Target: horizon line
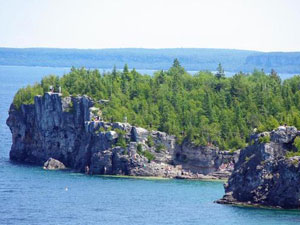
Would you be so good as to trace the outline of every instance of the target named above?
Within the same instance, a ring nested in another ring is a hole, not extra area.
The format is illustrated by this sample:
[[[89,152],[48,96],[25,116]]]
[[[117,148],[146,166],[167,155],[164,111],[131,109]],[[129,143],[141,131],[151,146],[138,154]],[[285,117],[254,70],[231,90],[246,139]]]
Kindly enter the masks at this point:
[[[193,50],[191,49],[198,50],[223,50],[240,51],[244,51],[262,53],[300,53],[300,49],[299,51],[272,51],[252,50],[245,49],[225,48],[210,48],[190,47],[182,47],[162,48],[155,48],[135,47],[126,47],[106,48],[71,48],[51,47],[4,47],[0,46],[0,49],[25,49],[47,49],[66,50],[136,50],[140,49],[147,50],[181,50],[179,49],[188,50]]]

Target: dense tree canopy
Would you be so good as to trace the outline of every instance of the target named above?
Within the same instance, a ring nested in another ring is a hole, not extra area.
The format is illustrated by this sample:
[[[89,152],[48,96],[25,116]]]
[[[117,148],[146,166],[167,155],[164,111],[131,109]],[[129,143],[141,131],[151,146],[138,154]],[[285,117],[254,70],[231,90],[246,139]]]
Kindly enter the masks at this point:
[[[111,100],[106,105],[100,105],[104,119],[110,121],[122,121],[126,116],[129,123],[151,129],[155,129],[176,135],[179,141],[189,140],[199,145],[215,145],[223,149],[230,149],[234,150],[245,146],[254,128],[260,131],[271,130],[283,123],[296,126],[300,130],[300,76],[296,76],[283,82],[274,70],[269,76],[262,71],[255,70],[252,74],[239,73],[229,78],[224,77],[221,65],[219,65],[217,75],[206,71],[199,72],[193,76],[187,73],[178,60],[174,60],[172,67],[166,71],[157,71],[153,76],[141,75],[134,69],[130,71],[126,64],[122,73],[114,68],[112,72],[100,74],[98,70],[87,70],[83,68],[79,69],[72,68],[69,73],[60,78],[52,75],[44,78],[40,83],[19,90],[15,97],[14,102],[18,108],[22,103],[28,104],[32,103],[33,96],[48,91],[50,84],[57,90],[60,85],[64,95],[87,95],[96,100],[103,99]]]

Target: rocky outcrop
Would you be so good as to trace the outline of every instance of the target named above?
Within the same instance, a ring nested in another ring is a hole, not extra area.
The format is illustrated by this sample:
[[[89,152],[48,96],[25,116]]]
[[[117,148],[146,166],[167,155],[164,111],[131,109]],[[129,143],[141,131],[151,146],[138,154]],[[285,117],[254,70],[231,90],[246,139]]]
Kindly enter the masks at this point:
[[[181,165],[184,170],[188,171],[192,174],[202,174],[207,175],[216,176],[220,178],[228,178],[232,171],[234,167],[234,163],[238,160],[239,151],[232,152],[226,151],[220,151],[217,147],[207,146],[196,146],[188,142],[184,142],[182,145],[177,147],[175,151],[175,159],[174,161],[176,165]]]
[[[49,158],[44,164],[43,168],[46,170],[57,170],[66,169],[65,165],[61,162],[55,159],[51,158]]]
[[[145,176],[156,176],[178,178],[224,178],[229,175],[233,168],[233,164],[236,160],[238,153],[232,154],[228,152],[223,152],[214,147],[195,147],[191,144],[177,145],[175,137],[159,131],[149,131],[143,128],[132,126],[127,123],[111,123],[98,120],[100,114],[94,106],[94,102],[88,96],[68,97],[62,98],[58,93],[45,93],[45,96],[35,96],[33,105],[23,105],[18,109],[12,104],[10,108],[7,123],[12,133],[13,142],[10,153],[11,160],[26,163],[31,163],[39,165],[43,165],[49,158],[53,158],[61,162],[67,167],[76,171],[94,174]]]
[[[223,198],[217,201],[218,203],[229,204],[263,206],[267,206],[283,208],[300,208],[300,168],[299,157],[295,156],[290,158],[286,156],[287,151],[295,151],[293,144],[294,139],[299,133],[295,127],[283,127],[283,126],[271,132],[251,136],[254,141],[253,145],[247,147],[241,151],[238,162],[236,164],[233,172],[225,186],[225,194]],[[268,135],[270,136],[270,143],[259,143],[263,140],[258,138]]]

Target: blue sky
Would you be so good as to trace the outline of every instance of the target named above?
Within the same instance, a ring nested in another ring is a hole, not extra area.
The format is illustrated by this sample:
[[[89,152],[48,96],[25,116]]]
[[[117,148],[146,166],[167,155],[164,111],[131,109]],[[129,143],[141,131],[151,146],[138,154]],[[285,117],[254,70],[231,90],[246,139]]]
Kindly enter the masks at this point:
[[[41,0],[0,0],[0,47],[48,47],[71,48],[119,48],[132,47],[155,48],[179,48],[183,47],[244,49],[266,51],[300,51],[300,0],[294,0],[153,0]]]

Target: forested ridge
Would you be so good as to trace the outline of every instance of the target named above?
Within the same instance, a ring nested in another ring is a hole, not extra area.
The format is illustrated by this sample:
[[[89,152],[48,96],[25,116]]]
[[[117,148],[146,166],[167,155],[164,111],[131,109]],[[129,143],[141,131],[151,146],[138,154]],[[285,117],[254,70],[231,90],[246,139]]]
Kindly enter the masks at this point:
[[[206,70],[215,71],[217,63],[221,62],[227,72],[236,72],[240,71],[247,72],[251,72],[254,68],[263,69],[270,72],[272,68],[281,74],[285,74],[288,78],[290,73],[300,73],[300,52],[264,52],[244,50],[228,49],[192,48],[148,49],[138,48],[104,49],[67,49],[45,48],[0,48],[0,65],[21,66],[35,66],[58,67],[69,67],[74,66],[78,68],[83,66],[87,68],[92,68],[111,69],[115,64],[118,69],[122,68],[126,62],[131,68],[142,69],[158,70],[162,69],[167,70],[172,62],[174,58],[178,58],[187,71],[195,71]]]
[[[227,150],[235,150],[243,147],[247,144],[249,136],[256,127],[257,132],[274,129],[281,124],[295,125],[300,130],[300,76],[295,76],[282,82],[280,78],[274,70],[269,75],[260,70],[255,70],[250,74],[239,73],[231,77],[225,77],[223,68],[220,64],[216,74],[206,71],[201,71],[193,75],[188,74],[176,58],[173,64],[168,70],[155,72],[153,76],[139,74],[135,69],[129,70],[126,64],[122,72],[118,71],[114,68],[111,72],[100,74],[98,70],[92,70],[72,68],[69,73],[60,78],[54,75],[46,76],[40,83],[20,89],[14,97],[14,103],[17,108],[22,104],[31,104],[35,95],[44,93],[49,90],[49,86],[53,85],[56,91],[61,87],[64,96],[88,95],[96,101],[104,98],[110,101],[106,104],[97,105],[102,111],[104,120],[123,122],[125,117],[131,124],[176,135],[179,143],[185,140],[191,141],[198,145],[214,145]]]

